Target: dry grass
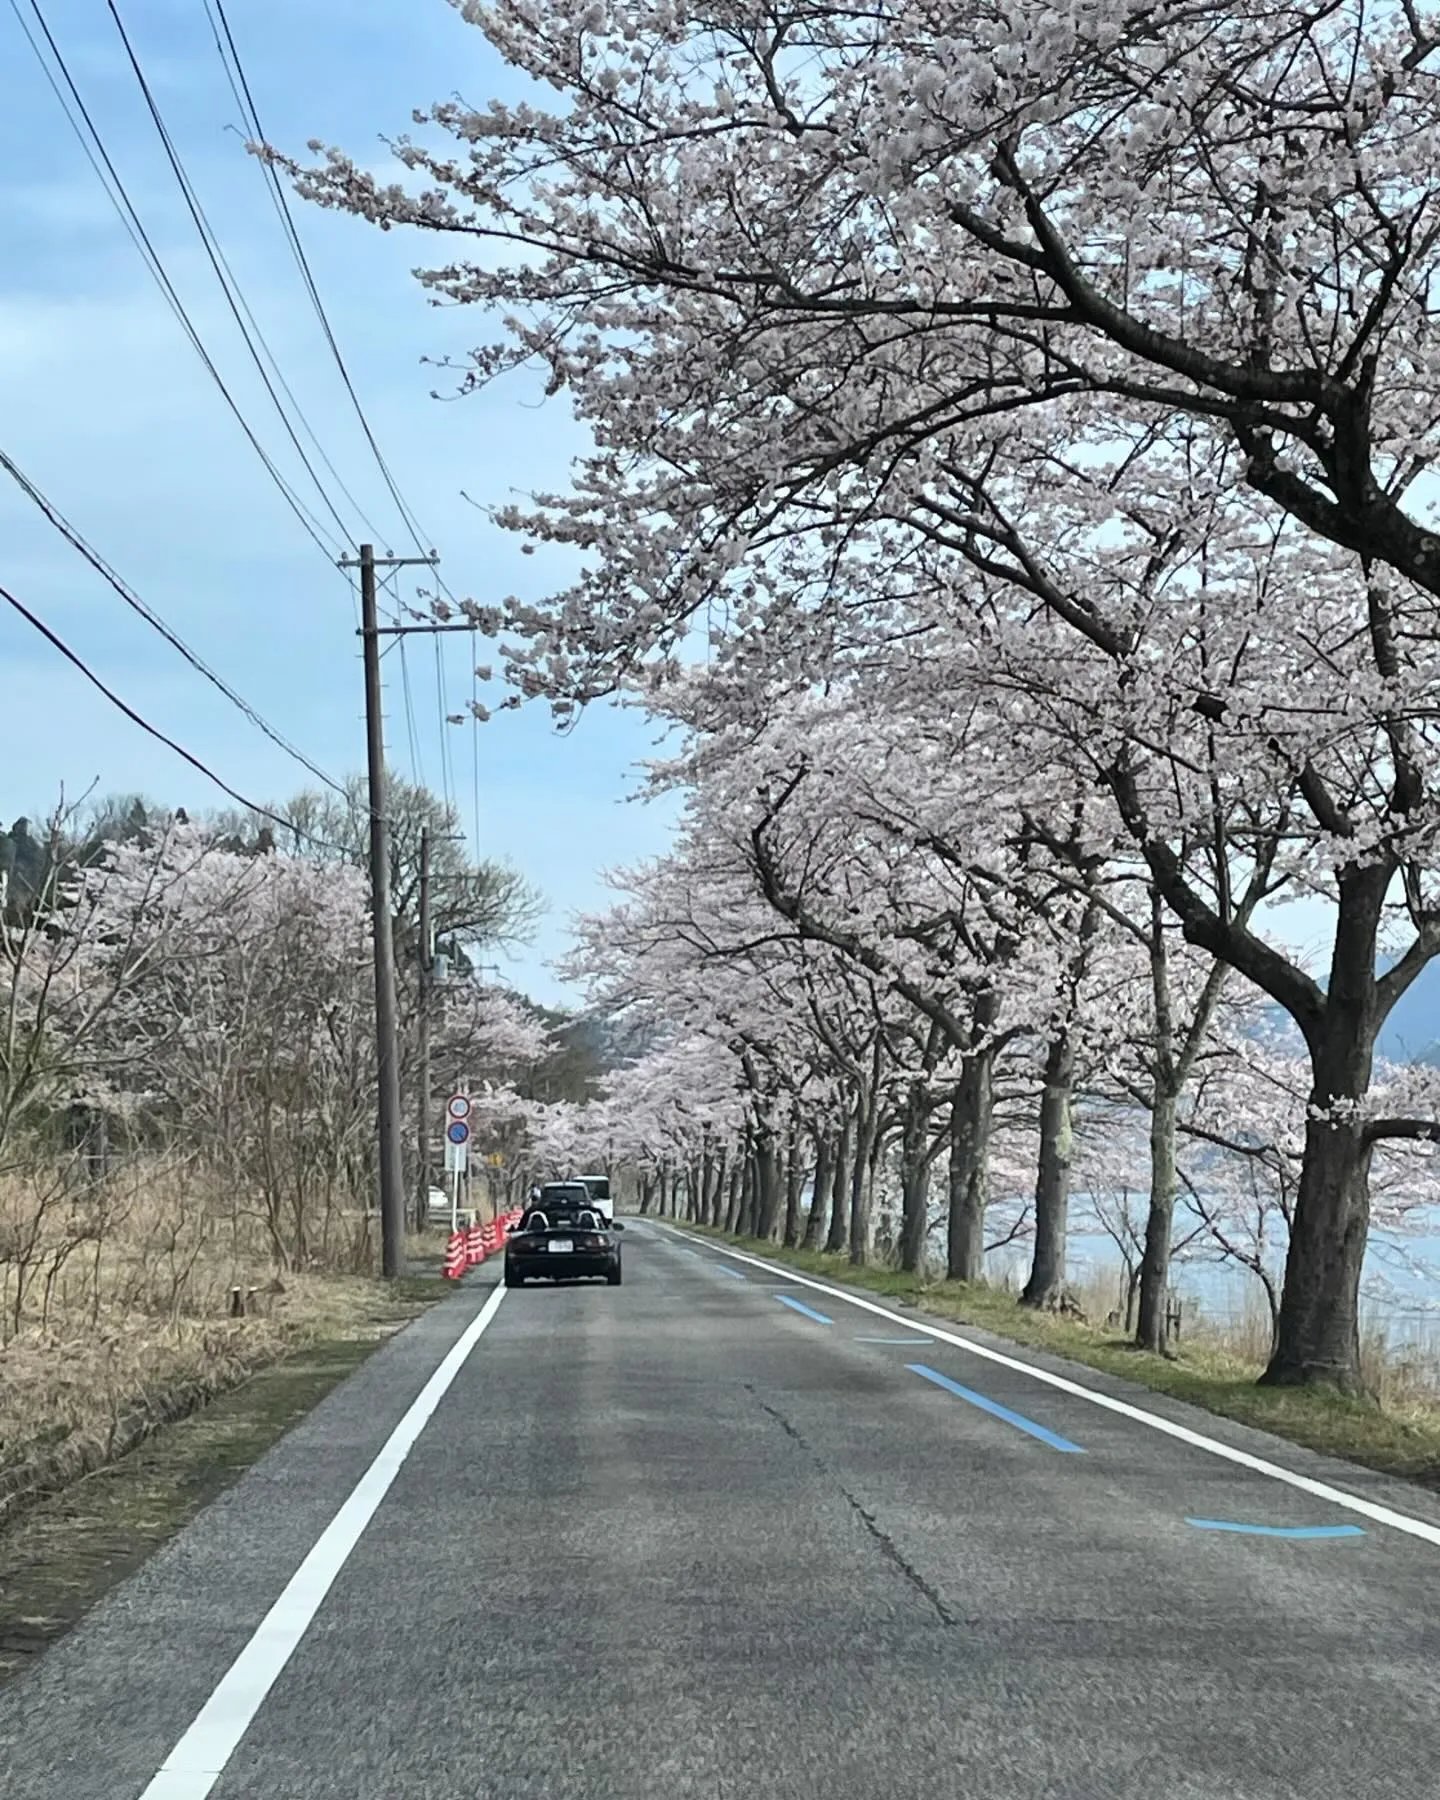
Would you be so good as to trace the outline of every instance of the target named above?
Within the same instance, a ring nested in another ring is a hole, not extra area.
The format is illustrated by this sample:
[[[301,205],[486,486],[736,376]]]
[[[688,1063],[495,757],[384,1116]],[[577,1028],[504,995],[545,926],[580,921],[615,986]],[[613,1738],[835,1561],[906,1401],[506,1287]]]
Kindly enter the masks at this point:
[[[177,1390],[197,1386],[217,1392],[299,1344],[383,1335],[395,1321],[377,1300],[372,1227],[362,1213],[335,1208],[301,1234],[312,1249],[303,1268],[277,1267],[274,1232],[263,1211],[190,1168],[156,1163],[130,1168],[105,1183],[71,1184],[49,1169],[0,1182],[0,1475],[57,1448],[112,1443],[124,1418]],[[237,1289],[245,1316],[231,1316]]]
[[[217,1495],[365,1359],[379,1337],[435,1296],[436,1281],[393,1284],[347,1281],[330,1291],[311,1326],[319,1335],[243,1381],[199,1411],[147,1437],[134,1451],[31,1505],[0,1534],[0,1685],[43,1652],[104,1594]],[[341,1326],[338,1337],[325,1334],[324,1318]]]

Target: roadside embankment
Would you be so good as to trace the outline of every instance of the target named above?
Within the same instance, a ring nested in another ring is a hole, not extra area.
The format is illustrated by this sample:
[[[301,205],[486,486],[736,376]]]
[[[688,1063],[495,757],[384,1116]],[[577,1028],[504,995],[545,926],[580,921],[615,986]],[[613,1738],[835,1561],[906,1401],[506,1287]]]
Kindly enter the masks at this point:
[[[330,1248],[329,1265],[276,1273],[258,1235],[231,1229],[215,1205],[177,1204],[155,1187],[132,1196],[124,1214],[97,1222],[73,1205],[55,1206],[37,1220],[10,1201],[11,1231],[0,1240],[0,1681],[64,1631],[100,1596],[242,1472],[387,1338],[446,1292],[436,1242],[412,1240],[407,1278],[389,1284],[364,1271],[375,1259],[356,1230]]]

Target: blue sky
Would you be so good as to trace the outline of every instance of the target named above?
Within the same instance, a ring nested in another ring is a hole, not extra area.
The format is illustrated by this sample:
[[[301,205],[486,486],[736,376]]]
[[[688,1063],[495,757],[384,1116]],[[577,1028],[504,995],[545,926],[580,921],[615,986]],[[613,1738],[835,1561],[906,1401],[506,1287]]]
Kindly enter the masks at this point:
[[[333,776],[363,768],[362,684],[348,585],[289,512],[132,246],[6,4],[0,10],[0,243],[0,445],[143,598],[284,735]],[[563,488],[581,438],[562,400],[542,404],[538,379],[457,402],[429,397],[447,378],[420,359],[462,354],[488,334],[474,309],[433,309],[410,271],[441,254],[439,240],[374,229],[292,199],[292,209],[341,349],[383,452],[458,596],[536,595],[566,572],[493,527],[461,494],[488,505],[530,488]],[[544,964],[565,947],[567,915],[606,904],[601,871],[664,850],[671,813],[635,800],[634,760],[651,753],[653,729],[636,716],[597,709],[561,738],[541,707],[500,715],[483,727],[442,727],[433,639],[410,639],[405,650],[420,767],[414,767],[399,655],[386,655],[387,727],[394,764],[440,788],[444,739],[466,830],[478,812],[480,853],[508,858],[543,890],[552,907],[533,948],[508,965],[509,978],[545,1000],[564,997]],[[386,545],[412,550],[325,345],[253,159],[200,0],[116,0],[164,118],[244,294],[326,454]],[[302,158],[312,137],[383,163],[382,137],[407,130],[411,109],[460,91],[471,101],[518,94],[517,81],[444,0],[230,1],[229,17],[267,135]],[[0,579],[141,713],[255,799],[286,797],[309,779],[138,619],[7,481],[0,482]],[[181,196],[108,9],[41,3],[104,143],[201,336],[267,453],[333,531],[251,363]],[[139,790],[194,808],[225,802],[203,778],[120,716],[9,608],[0,607],[0,815],[44,814],[60,792]],[[447,711],[461,711],[472,688],[468,638],[441,639]],[[356,542],[369,535],[306,443]]]

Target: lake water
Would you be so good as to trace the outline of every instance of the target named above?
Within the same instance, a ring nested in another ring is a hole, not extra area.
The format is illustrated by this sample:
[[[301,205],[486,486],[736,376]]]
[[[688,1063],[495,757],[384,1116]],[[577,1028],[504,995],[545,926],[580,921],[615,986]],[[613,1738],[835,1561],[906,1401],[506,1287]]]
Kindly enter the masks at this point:
[[[1365,1327],[1382,1331],[1393,1349],[1440,1353],[1440,1212],[1432,1211],[1428,1217],[1417,1219],[1417,1228],[1404,1235],[1372,1229],[1365,1262],[1362,1314]],[[1172,1284],[1189,1307],[1220,1324],[1237,1325],[1248,1316],[1269,1317],[1263,1286],[1252,1272],[1208,1253],[1198,1256],[1193,1250],[1173,1265]],[[1116,1307],[1120,1305],[1121,1254],[1106,1234],[1080,1229],[1071,1232],[1067,1258],[1067,1276],[1076,1286],[1114,1278]],[[1021,1285],[1029,1271],[1030,1243],[1021,1241],[990,1253],[986,1269],[991,1280]],[[930,1227],[931,1259],[943,1268],[945,1221],[940,1212]],[[1004,1228],[1004,1207],[992,1208],[991,1237]],[[1278,1289],[1283,1271],[1282,1251],[1270,1264]],[[1071,1203],[1077,1222],[1084,1220],[1083,1200]]]

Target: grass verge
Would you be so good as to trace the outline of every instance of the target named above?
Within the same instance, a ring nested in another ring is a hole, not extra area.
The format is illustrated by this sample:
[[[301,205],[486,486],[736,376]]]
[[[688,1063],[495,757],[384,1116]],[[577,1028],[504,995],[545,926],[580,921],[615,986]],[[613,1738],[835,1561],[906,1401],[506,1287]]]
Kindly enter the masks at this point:
[[[1031,1311],[1002,1290],[931,1280],[885,1268],[851,1266],[847,1257],[785,1248],[763,1241],[733,1237],[715,1228],[687,1225],[683,1229],[731,1244],[776,1263],[916,1309],[934,1317],[983,1330],[1021,1346],[1044,1350],[1325,1454],[1338,1457],[1435,1489],[1440,1489],[1440,1408],[1430,1396],[1405,1389],[1377,1400],[1353,1399],[1331,1391],[1259,1388],[1255,1384],[1261,1364],[1204,1327],[1170,1359],[1137,1350],[1123,1335],[1094,1325]]]
[[[91,1606],[228,1486],[389,1336],[449,1290],[437,1275],[415,1275],[390,1286],[376,1281],[348,1281],[336,1286],[330,1306],[316,1309],[316,1335],[192,1414],[155,1432],[129,1454],[30,1507],[0,1535],[0,1683],[7,1681],[78,1621]]]

